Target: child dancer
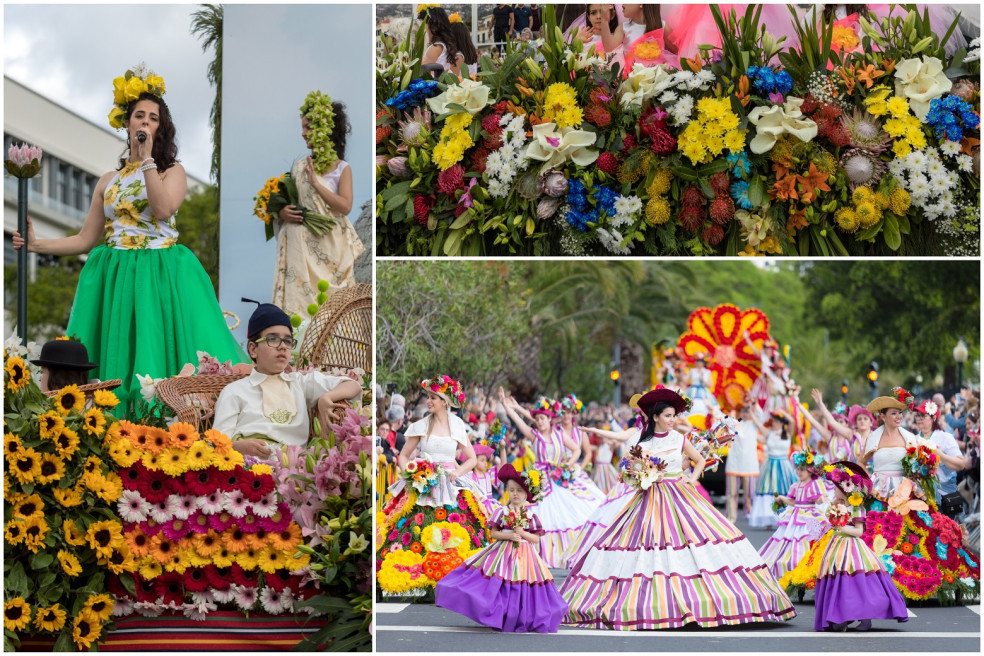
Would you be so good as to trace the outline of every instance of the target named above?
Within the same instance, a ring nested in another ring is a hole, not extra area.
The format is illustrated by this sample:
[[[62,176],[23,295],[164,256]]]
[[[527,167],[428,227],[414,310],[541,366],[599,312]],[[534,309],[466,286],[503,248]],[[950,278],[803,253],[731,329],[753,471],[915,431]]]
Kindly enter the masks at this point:
[[[506,632],[556,633],[568,607],[556,589],[549,568],[537,553],[537,544],[543,531],[538,518],[526,505],[527,500],[537,500],[541,492],[539,472],[533,470],[519,474],[510,463],[499,468],[498,478],[505,483],[509,506],[499,506],[487,523],[493,543],[472,556],[437,583],[435,594],[435,605],[454,611],[484,625]]]
[[[865,631],[871,628],[871,619],[894,619],[900,622],[907,622],[908,616],[904,600],[881,561],[862,539],[865,518],[864,499],[871,491],[872,483],[867,473],[860,465],[847,461],[840,461],[824,468],[827,480],[835,486],[834,502],[828,511],[828,519],[833,527],[832,536],[821,557],[815,592],[816,601],[815,630],[844,631],[852,621],[860,620],[859,630]]]
[[[494,498],[494,489],[497,483],[495,471],[491,466],[494,453],[493,449],[483,444],[477,442],[472,446],[478,460],[474,469],[464,476],[473,481],[477,487],[483,493],[484,497],[480,499],[489,514],[498,505]]]
[[[820,507],[827,499],[826,488],[819,479],[822,475],[822,460],[814,451],[801,451],[794,454],[792,459],[799,480],[791,486],[787,495],[777,496],[778,501],[788,507],[780,514],[777,530],[759,551],[774,576],[779,579],[788,571],[792,570],[808,551],[812,542],[821,536],[829,527]]]

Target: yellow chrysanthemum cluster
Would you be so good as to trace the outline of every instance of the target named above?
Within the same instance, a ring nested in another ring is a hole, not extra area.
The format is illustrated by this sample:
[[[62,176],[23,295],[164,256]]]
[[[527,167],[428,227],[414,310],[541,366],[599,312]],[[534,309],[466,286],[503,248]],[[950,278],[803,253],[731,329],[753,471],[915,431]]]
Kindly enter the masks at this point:
[[[129,103],[137,99],[141,94],[146,92],[151,93],[159,97],[164,95],[166,87],[163,79],[151,72],[143,76],[133,71],[128,70],[124,76],[118,77],[113,80],[114,92],[114,106],[108,115],[109,125],[115,129],[124,128],[124,120]]]
[[[740,119],[731,109],[730,100],[726,98],[702,98],[697,103],[697,118],[691,121],[679,138],[678,150],[694,164],[704,163],[719,155],[726,149],[733,154],[744,149],[746,130],[739,129]]]
[[[576,93],[574,89],[570,84],[562,82],[550,84],[544,96],[543,122],[555,122],[559,128],[574,127],[579,127],[583,120],[583,112],[577,104]]]
[[[787,593],[791,592],[791,586],[804,586],[810,589],[814,587],[816,579],[819,574],[819,568],[822,554],[834,534],[833,530],[828,530],[814,545],[807,554],[793,570],[786,573],[779,581],[780,586],[786,589]]]
[[[263,187],[254,198],[254,207],[253,214],[262,220],[264,223],[269,224],[273,217],[267,212],[267,208],[271,195],[277,192],[280,184],[286,174],[269,178],[265,183]]]
[[[399,593],[422,587],[432,587],[437,583],[425,575],[423,569],[423,556],[408,550],[397,550],[386,554],[377,573],[377,583],[381,589],[393,593]]]
[[[883,87],[870,94],[864,101],[869,113],[878,117],[887,115],[891,117],[885,121],[884,129],[894,140],[892,149],[896,156],[902,157],[910,153],[914,150],[923,150],[927,145],[926,137],[919,119],[912,114],[908,102],[904,97],[896,96],[889,97],[890,90]]]
[[[468,129],[473,120],[473,116],[465,111],[448,117],[445,121],[439,137],[439,143],[434,147],[433,160],[440,170],[447,170],[462,159],[466,150],[474,145]]]
[[[441,553],[451,549],[456,549],[461,557],[465,558],[469,552],[471,539],[465,527],[457,523],[443,521],[435,522],[424,528],[420,535],[420,542],[428,552]]]

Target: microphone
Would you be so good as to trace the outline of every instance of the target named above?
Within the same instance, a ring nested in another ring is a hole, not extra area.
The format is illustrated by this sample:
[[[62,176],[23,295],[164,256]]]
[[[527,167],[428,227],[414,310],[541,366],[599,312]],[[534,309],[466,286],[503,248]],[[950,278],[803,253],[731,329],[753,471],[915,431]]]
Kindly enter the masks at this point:
[[[146,141],[147,135],[142,131],[138,131],[137,134],[137,138],[138,142],[143,143]]]

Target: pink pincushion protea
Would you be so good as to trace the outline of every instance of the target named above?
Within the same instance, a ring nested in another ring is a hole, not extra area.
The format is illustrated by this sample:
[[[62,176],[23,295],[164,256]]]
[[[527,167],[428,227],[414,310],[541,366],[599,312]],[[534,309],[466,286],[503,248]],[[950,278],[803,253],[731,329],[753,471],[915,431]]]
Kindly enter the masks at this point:
[[[891,141],[891,137],[884,131],[876,118],[866,112],[856,109],[851,115],[843,114],[840,118],[840,122],[847,134],[851,146],[863,149],[874,155],[882,153],[887,147]]]
[[[840,165],[847,175],[851,191],[861,186],[876,187],[886,170],[885,164],[876,156],[864,150],[855,148],[847,151],[841,156]]]

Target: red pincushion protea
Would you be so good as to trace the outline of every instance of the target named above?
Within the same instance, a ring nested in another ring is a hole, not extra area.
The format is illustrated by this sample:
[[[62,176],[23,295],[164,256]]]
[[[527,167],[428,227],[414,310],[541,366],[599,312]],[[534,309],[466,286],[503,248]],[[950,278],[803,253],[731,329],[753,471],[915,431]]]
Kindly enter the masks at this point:
[[[465,187],[463,178],[464,170],[460,164],[456,164],[449,168],[439,173],[437,183],[439,191],[452,197],[456,191]]]
[[[591,102],[600,105],[612,100],[612,91],[600,86],[595,88],[590,92],[589,97]]]
[[[731,198],[724,195],[719,195],[715,200],[711,202],[709,214],[712,220],[718,224],[723,226],[734,217],[735,209],[735,205]]]
[[[612,152],[602,152],[597,161],[598,168],[607,174],[613,176],[617,174],[619,165],[617,158]]]
[[[584,117],[586,121],[599,127],[607,127],[611,122],[611,114],[603,106],[593,103],[586,106],[584,110]]]
[[[629,133],[623,140],[623,144],[621,152],[624,155],[628,151],[638,146],[637,140],[635,136]]]
[[[392,133],[392,128],[388,125],[376,126],[375,144],[379,144],[386,140]]]
[[[502,130],[500,123],[503,114],[499,113],[494,113],[488,115],[482,119],[481,125],[483,130],[490,134],[495,133],[497,136]]]
[[[719,244],[724,238],[724,229],[719,225],[713,223],[703,228],[702,235],[703,239],[710,245],[715,246]]]
[[[819,108],[819,104],[812,95],[808,94],[803,100],[803,103],[800,108],[802,113],[807,115],[811,114]]]
[[[436,202],[435,196],[431,194],[427,195],[418,195],[413,198],[414,212],[414,219],[423,226],[427,226],[429,212]]]
[[[681,198],[681,205],[685,208],[702,208],[704,204],[704,197],[696,185],[689,185],[684,191]]]
[[[474,150],[471,155],[472,169],[479,173],[484,173],[487,165],[487,159],[491,151],[491,150],[483,145]]]
[[[702,227],[704,219],[702,207],[684,206],[678,216],[678,221],[684,229],[691,232],[695,232]]]
[[[729,191],[730,179],[727,173],[722,171],[714,174],[709,179],[709,184],[714,192],[718,196],[727,195]]]

